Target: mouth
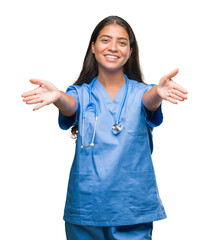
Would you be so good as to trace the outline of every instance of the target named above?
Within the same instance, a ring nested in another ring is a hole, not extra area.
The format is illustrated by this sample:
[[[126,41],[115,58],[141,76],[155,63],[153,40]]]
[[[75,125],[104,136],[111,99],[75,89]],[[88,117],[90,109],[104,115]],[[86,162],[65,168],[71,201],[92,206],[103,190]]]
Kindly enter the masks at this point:
[[[115,55],[110,55],[108,54],[103,56],[105,56],[105,58],[112,60],[119,59],[119,57]]]

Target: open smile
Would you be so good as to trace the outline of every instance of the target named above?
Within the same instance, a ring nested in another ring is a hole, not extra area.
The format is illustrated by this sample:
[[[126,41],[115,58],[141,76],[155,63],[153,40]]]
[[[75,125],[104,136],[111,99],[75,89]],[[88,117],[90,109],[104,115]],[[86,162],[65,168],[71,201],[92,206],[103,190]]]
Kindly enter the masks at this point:
[[[109,61],[114,61],[120,58],[116,55],[112,55],[108,54],[106,55],[104,55],[106,59],[111,60]]]

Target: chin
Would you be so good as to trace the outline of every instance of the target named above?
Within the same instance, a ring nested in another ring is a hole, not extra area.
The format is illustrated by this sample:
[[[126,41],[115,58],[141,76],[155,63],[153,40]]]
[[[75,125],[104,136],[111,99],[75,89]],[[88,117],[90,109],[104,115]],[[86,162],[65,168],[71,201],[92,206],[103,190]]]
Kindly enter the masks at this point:
[[[117,66],[107,65],[105,66],[100,66],[101,68],[102,69],[106,71],[113,72],[117,72],[122,70],[123,72],[123,66]]]

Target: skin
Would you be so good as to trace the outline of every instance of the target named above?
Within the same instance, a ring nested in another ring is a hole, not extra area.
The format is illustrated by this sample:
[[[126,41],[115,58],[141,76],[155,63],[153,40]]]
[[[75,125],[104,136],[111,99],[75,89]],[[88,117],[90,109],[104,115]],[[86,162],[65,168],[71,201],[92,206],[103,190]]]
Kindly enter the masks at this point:
[[[164,76],[160,79],[159,84],[155,86],[149,91],[144,94],[143,99],[143,103],[146,108],[150,111],[155,111],[158,109],[162,102],[162,100],[165,100],[175,104],[179,103],[177,101],[183,101],[187,99],[187,94],[188,94],[187,90],[182,87],[173,81],[172,78],[176,76],[178,74],[179,70],[180,69],[176,69]]]
[[[103,85],[112,99],[113,100],[118,91],[125,83],[125,78],[123,72],[123,67],[126,62],[132,53],[132,49],[130,47],[129,37],[125,29],[119,25],[115,24],[110,24],[102,29],[95,43],[92,43],[92,51],[98,63],[98,79]],[[33,84],[40,86],[34,90],[27,92],[22,95],[23,101],[29,104],[37,104],[33,110],[37,110],[52,103],[58,108],[63,115],[68,116],[74,115],[77,110],[77,102],[75,98],[67,95],[63,92],[58,90],[53,84],[47,81],[36,79],[32,79],[29,81]],[[164,99],[174,104],[179,103],[176,101],[184,101],[187,97],[187,91],[171,79],[178,74],[179,70],[176,69],[161,78],[158,84],[149,91],[144,94],[143,99],[144,106],[151,111],[156,111]]]
[[[95,43],[92,43],[92,51],[98,63],[98,79],[103,85],[107,91],[113,101],[115,96],[119,90],[125,83],[125,79],[123,71],[123,67],[129,58],[132,52],[132,49],[130,49],[130,45],[129,38],[128,34],[124,28],[119,25],[115,24],[111,24],[104,27],[100,32]]]

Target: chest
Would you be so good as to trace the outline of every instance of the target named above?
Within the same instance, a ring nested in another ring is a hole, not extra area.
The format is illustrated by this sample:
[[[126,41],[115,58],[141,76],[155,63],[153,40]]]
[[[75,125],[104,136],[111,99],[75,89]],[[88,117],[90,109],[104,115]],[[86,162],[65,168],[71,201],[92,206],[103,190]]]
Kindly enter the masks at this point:
[[[116,96],[119,92],[121,88],[120,86],[107,86],[109,87],[104,87],[104,91],[106,91],[106,94],[110,96],[107,97],[111,97],[110,98],[113,102]]]

